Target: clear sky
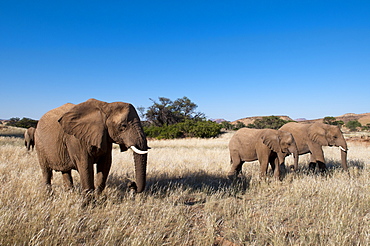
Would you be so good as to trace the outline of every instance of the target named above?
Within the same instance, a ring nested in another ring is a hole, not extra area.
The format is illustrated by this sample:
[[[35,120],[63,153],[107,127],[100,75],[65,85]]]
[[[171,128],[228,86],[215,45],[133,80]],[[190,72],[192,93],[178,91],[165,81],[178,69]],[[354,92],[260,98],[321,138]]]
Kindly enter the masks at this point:
[[[149,107],[152,103],[149,98],[167,97],[173,100],[186,96],[198,105],[197,111],[205,113],[208,118],[223,118],[231,121],[250,116],[287,115],[294,119],[301,118],[313,119],[350,113],[370,113],[370,1],[314,0],[267,1],[263,0],[223,1],[182,0],[156,1],[125,0],[109,1],[83,0],[0,1],[0,119],[8,119],[12,117],[26,117],[38,119],[47,111],[68,102],[77,103],[93,98],[109,102],[122,101],[131,103],[135,106]]]

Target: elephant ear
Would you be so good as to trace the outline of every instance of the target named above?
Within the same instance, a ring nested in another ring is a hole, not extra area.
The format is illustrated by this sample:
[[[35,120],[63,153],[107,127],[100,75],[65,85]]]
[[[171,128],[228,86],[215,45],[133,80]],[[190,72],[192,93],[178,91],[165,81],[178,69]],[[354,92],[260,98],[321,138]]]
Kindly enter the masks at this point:
[[[104,103],[95,99],[91,99],[87,101],[79,104],[75,106],[67,112],[58,120],[63,130],[68,134],[72,135],[81,140],[89,146],[94,146],[100,149],[104,147],[106,141],[106,137],[105,114],[100,110]]]
[[[320,144],[322,146],[327,146],[328,144],[328,142],[326,138],[326,130],[321,127],[314,125],[312,125],[308,130],[308,135],[309,139],[316,143]]]
[[[268,146],[271,150],[277,153],[281,152],[280,141],[280,140],[277,134],[272,134],[269,132],[266,134],[265,134],[261,137],[264,144]]]

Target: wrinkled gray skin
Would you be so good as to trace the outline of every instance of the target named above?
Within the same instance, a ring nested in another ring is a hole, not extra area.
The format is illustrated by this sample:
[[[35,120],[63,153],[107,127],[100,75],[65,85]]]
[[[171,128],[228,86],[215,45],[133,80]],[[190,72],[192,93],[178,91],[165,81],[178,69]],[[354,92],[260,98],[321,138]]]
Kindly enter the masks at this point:
[[[327,169],[323,151],[321,146],[336,146],[341,148],[341,160],[342,166],[344,170],[348,171],[347,162],[347,145],[343,135],[339,127],[322,123],[317,123],[307,124],[301,123],[291,122],[282,126],[280,129],[292,133],[296,141],[298,149],[299,155],[310,153],[311,160],[309,165],[310,169],[315,169],[317,164],[322,172],[325,172]]]
[[[126,151],[131,145],[143,151],[148,150],[147,141],[141,125],[141,123],[135,108],[130,104],[119,102],[108,103],[92,99],[76,105],[69,103],[48,112],[40,119],[35,135],[36,141],[36,149],[43,176],[43,182],[50,188],[53,170],[62,172],[64,183],[67,188],[72,188],[73,184],[71,170],[74,169],[79,172],[81,185],[85,194],[89,193],[95,189],[96,193],[100,194],[105,187],[107,178],[111,167],[112,157],[112,144],[116,143],[120,145],[121,151]],[[136,177],[136,184],[132,183],[132,188],[139,192],[144,190],[146,182],[146,174],[147,154],[138,154],[134,152],[134,157]],[[94,171],[93,164],[97,164],[96,167],[97,172],[95,181],[96,190],[94,184]]]
[[[265,178],[269,162],[274,172],[274,177],[277,179],[281,178],[280,170],[279,166],[285,169],[284,161],[286,156],[293,154],[295,159],[298,156],[296,143],[291,133],[270,129],[256,129],[242,128],[236,132],[229,142],[229,147],[231,162],[231,168],[228,174],[229,178],[235,178],[241,171],[243,163],[259,160],[260,166],[260,176]],[[295,168],[296,170],[298,161],[295,161]]]
[[[33,127],[31,127],[27,129],[24,134],[25,144],[25,145],[27,149],[27,151],[31,151],[30,150],[32,146],[32,151],[34,150],[35,140],[34,136],[35,132],[35,128]]]

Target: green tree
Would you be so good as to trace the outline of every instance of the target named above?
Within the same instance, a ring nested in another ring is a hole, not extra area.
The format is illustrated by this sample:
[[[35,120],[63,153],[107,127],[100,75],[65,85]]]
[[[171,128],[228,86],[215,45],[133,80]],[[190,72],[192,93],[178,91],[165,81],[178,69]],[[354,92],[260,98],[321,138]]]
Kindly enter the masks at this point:
[[[250,128],[256,128],[256,125],[251,123],[250,123],[245,127]]]
[[[11,118],[7,124],[9,126],[19,127],[24,128],[36,127],[38,122],[39,121],[28,118],[25,117],[21,119],[17,117],[13,117],[15,118]]]
[[[184,121],[188,119],[197,120],[202,120],[205,118],[204,114],[199,112],[195,112],[197,105],[190,100],[190,99],[186,97],[180,98],[174,101],[173,101],[168,98],[163,97],[159,97],[159,103],[152,99],[150,99],[153,103],[153,105],[149,107],[145,114],[146,120],[155,125],[156,126],[162,126],[175,124]]]
[[[260,119],[256,119],[253,124],[255,127],[253,128],[259,129],[263,129],[267,128],[274,129],[278,129],[285,124],[289,122],[289,121],[284,120],[277,116],[267,116]]]
[[[246,126],[243,122],[239,121],[237,121],[237,122],[234,129],[237,130],[242,129],[240,128],[245,128]]]
[[[338,122],[335,117],[329,116],[328,116],[323,119],[323,123],[331,125],[337,125],[341,126],[345,123],[344,122],[340,120]]]
[[[144,131],[147,137],[159,139],[170,139],[188,137],[207,138],[214,137],[218,136],[221,132],[222,125],[215,122],[209,121],[201,121],[187,120],[180,123],[170,125],[166,125],[161,127],[152,125],[148,127],[144,127]]]
[[[356,120],[352,121],[347,122],[346,127],[350,129],[350,131],[357,131],[357,127],[361,127],[362,126],[361,123]]]
[[[235,128],[235,126],[228,121],[224,121],[219,124],[223,127],[221,128],[224,128],[226,130],[234,130]]]
[[[370,123],[369,123],[364,126],[362,126],[362,130],[366,131],[370,130]]]

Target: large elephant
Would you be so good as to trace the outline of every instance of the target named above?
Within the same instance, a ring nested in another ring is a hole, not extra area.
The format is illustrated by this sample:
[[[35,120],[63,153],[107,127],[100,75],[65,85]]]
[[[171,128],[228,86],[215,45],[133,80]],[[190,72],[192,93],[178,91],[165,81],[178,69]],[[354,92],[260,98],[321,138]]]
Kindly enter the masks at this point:
[[[120,102],[107,103],[93,99],[90,99],[85,102],[76,105],[69,103],[63,105],[50,111],[43,115],[38,124],[35,135],[37,153],[43,176],[43,182],[49,187],[51,186],[52,170],[62,171],[64,183],[67,188],[73,188],[73,182],[70,170],[74,169],[79,172],[81,184],[84,193],[88,193],[94,190],[98,195],[105,188],[107,177],[111,168],[112,156],[112,143],[119,143],[121,151],[125,151],[131,148],[134,152],[134,157],[136,177],[136,183],[132,182],[132,188],[138,193],[143,191],[146,184],[147,142],[139,117],[135,109],[131,104]],[[94,171],[93,164],[97,163],[96,186],[96,190],[94,186]]]
[[[322,146],[338,146],[341,150],[341,160],[342,166],[344,170],[348,170],[347,163],[347,145],[343,135],[339,127],[318,122],[309,124],[291,122],[282,126],[280,129],[292,133],[296,141],[299,155],[311,153],[311,157],[309,167],[311,169],[315,169],[317,163],[322,172],[326,171],[327,169],[325,162]]]
[[[35,143],[34,135],[35,131],[35,128],[33,127],[31,127],[27,129],[24,134],[25,145],[28,151],[30,151],[30,150],[32,146],[32,151],[33,151]]]
[[[229,147],[231,162],[231,168],[228,174],[230,178],[236,177],[241,171],[243,163],[259,160],[260,166],[260,176],[263,177],[266,175],[269,162],[274,172],[274,176],[276,179],[281,178],[280,171],[280,166],[284,167],[285,157],[291,154],[295,157],[294,168],[298,169],[298,153],[296,144],[292,134],[284,131],[269,129],[256,129],[242,128],[236,132],[229,142]]]

